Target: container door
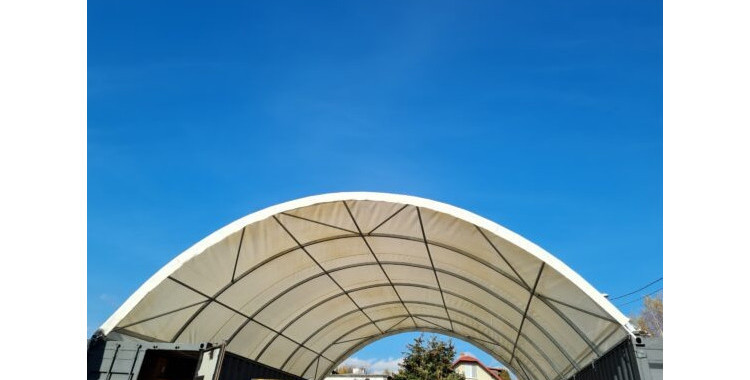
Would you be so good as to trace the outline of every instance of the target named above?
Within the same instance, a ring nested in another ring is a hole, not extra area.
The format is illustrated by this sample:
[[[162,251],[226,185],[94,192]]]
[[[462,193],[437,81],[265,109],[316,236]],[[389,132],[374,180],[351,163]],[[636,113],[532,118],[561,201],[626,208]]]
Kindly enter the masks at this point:
[[[194,380],[218,380],[225,349],[225,344],[220,344],[222,345],[213,346],[200,351],[198,363],[194,377]]]

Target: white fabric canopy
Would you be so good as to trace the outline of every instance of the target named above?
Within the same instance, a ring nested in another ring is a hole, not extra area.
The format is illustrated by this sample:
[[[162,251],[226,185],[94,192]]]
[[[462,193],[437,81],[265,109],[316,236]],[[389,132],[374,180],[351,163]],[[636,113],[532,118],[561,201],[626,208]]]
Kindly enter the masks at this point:
[[[334,193],[295,200],[253,213],[213,233],[171,261],[144,284],[100,327],[103,334],[121,334],[151,341],[195,343],[227,341],[229,351],[302,377],[318,380],[356,350],[382,337],[406,331],[431,331],[460,338],[482,348],[525,380],[555,380],[570,376],[616,344],[633,331],[626,317],[579,275],[544,250],[516,234],[482,217],[446,204],[410,196],[376,193]]]

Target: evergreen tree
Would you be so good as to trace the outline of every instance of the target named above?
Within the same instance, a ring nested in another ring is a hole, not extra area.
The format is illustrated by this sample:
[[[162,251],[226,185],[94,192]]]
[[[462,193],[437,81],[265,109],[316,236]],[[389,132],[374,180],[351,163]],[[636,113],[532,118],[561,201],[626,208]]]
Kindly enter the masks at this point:
[[[464,380],[464,376],[453,371],[452,366],[453,359],[456,355],[455,348],[452,341],[445,342],[437,339],[434,335],[426,343],[422,334],[415,339],[413,343],[407,345],[407,351],[403,352],[404,356],[403,362],[399,364],[400,370],[393,376],[394,380]]]

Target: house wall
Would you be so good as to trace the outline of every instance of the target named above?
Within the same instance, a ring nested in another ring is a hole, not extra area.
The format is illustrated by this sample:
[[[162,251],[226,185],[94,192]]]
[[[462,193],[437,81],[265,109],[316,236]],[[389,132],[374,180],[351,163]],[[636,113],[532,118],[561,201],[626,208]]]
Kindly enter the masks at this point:
[[[340,375],[328,376],[324,380],[363,380],[367,379],[372,380],[387,380],[387,375],[378,374],[374,375],[370,375],[360,374],[348,376],[344,374]]]
[[[467,380],[495,380],[490,374],[485,371],[482,367],[475,363],[462,363],[464,362],[458,364],[454,371],[464,374]],[[467,374],[467,367],[470,366],[475,367],[476,377],[469,377]]]

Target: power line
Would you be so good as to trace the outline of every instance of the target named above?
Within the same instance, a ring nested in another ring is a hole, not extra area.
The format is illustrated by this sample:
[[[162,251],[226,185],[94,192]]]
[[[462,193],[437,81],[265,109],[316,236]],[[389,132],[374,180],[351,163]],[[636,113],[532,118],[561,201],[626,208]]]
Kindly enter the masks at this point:
[[[625,297],[636,293],[643,290],[656,283],[662,280],[664,278],[662,277],[658,278],[660,279],[655,280],[648,284],[636,290],[629,293],[612,298],[608,299],[611,301]]]
[[[663,290],[663,288],[660,288],[650,293],[633,300],[622,304],[617,307],[622,307],[626,305],[631,304],[638,301],[642,300],[644,298],[652,295],[658,293],[658,292]]]

